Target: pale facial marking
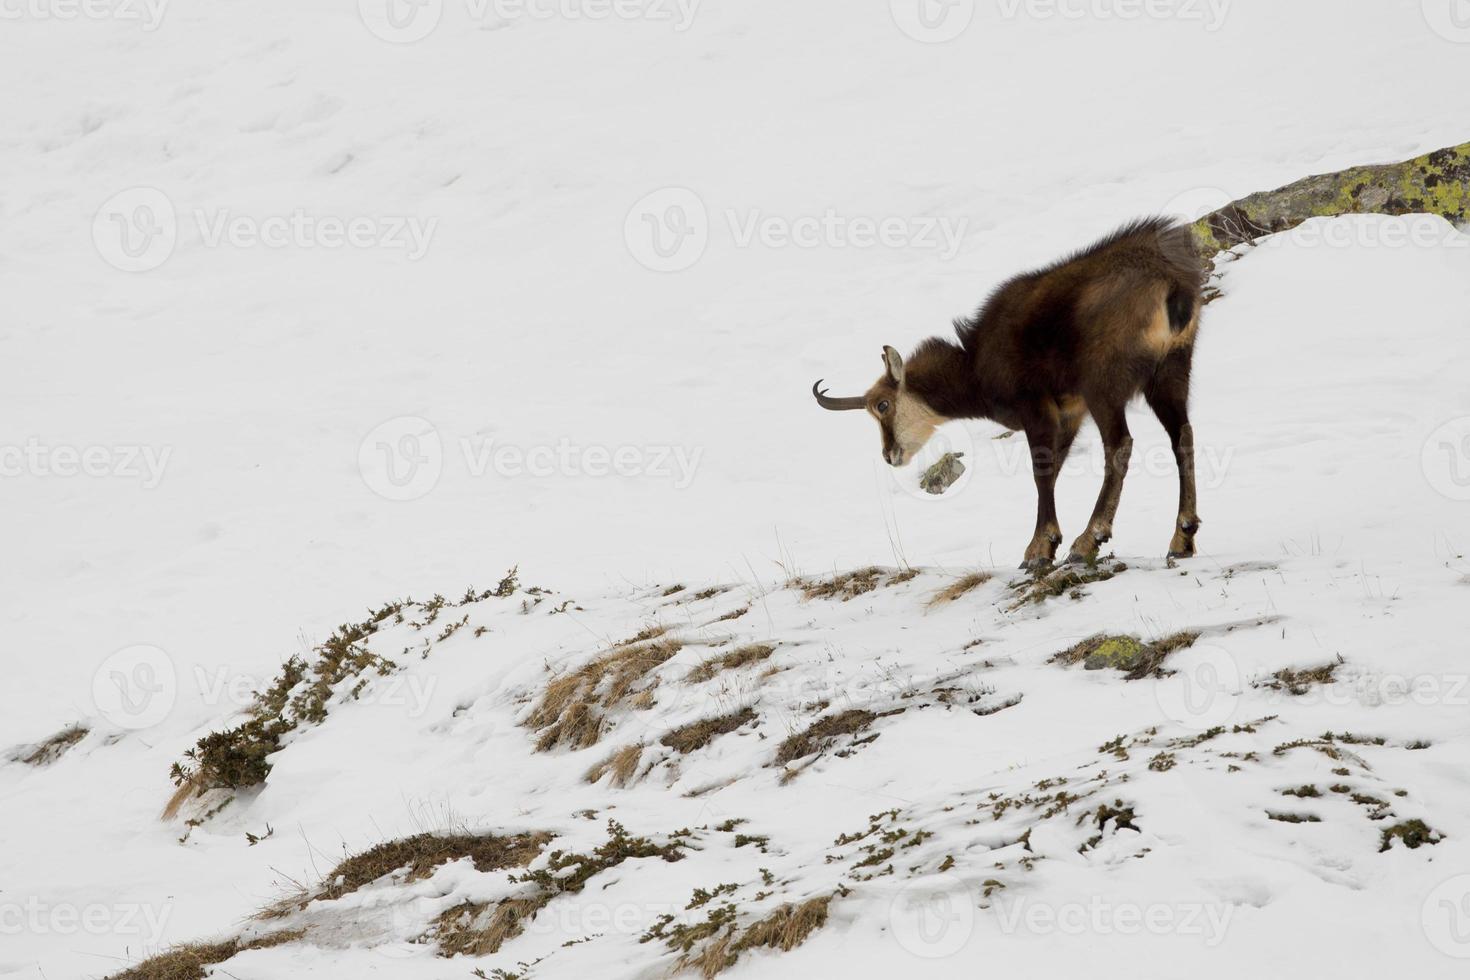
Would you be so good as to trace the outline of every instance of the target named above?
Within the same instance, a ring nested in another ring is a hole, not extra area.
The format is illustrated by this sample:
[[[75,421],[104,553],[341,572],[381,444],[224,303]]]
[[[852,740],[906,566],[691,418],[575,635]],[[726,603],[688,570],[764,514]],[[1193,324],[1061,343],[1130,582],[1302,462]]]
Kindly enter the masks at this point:
[[[921,450],[944,420],[920,399],[905,392],[899,392],[895,421],[895,437],[907,456],[911,457]]]
[[[879,422],[881,428],[891,428],[892,446],[890,450],[888,438],[884,439],[885,458],[891,465],[902,466],[908,463],[927,443],[938,427],[946,420],[935,412],[921,399],[901,389],[884,396],[891,404],[887,419],[876,411],[876,402],[870,404],[869,411]]]

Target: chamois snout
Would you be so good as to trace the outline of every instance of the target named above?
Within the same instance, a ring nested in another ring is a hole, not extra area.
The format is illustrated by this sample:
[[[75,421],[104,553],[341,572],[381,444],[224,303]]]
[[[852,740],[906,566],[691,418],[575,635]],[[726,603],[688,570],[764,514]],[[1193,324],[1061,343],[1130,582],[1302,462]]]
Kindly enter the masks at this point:
[[[891,466],[901,467],[913,461],[928,443],[943,420],[929,410],[922,401],[905,392],[899,392],[888,412],[878,416],[882,439],[882,456]]]

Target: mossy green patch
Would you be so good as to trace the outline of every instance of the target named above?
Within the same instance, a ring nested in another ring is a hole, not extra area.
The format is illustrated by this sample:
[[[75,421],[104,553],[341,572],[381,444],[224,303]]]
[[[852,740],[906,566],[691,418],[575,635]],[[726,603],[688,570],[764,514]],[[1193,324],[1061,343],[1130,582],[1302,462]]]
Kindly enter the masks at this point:
[[[1164,674],[1163,663],[1172,653],[1192,645],[1200,635],[1194,632],[1180,632],[1149,642],[1127,635],[1100,634],[1090,637],[1051,657],[1049,662],[1071,666],[1080,662],[1088,670],[1114,669],[1124,673],[1130,681]]]
[[[1082,664],[1086,670],[1095,670],[1109,668],[1124,671],[1132,671],[1139,665],[1145,653],[1145,646],[1139,639],[1129,636],[1104,637],[1099,643],[1086,657]]]

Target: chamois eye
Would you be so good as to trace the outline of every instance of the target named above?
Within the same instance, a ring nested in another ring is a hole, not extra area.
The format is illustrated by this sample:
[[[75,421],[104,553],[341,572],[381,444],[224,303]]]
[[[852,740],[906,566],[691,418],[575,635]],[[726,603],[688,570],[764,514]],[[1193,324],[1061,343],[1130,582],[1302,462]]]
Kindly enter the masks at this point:
[[[877,409],[880,414],[887,414],[891,404],[885,400],[878,402]]]

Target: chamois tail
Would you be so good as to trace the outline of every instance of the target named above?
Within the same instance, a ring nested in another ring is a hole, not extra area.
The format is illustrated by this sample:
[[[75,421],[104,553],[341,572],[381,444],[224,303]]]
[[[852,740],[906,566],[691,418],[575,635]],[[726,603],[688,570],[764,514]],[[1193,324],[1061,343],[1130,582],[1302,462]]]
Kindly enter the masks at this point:
[[[1171,288],[1166,301],[1170,328],[1173,333],[1178,334],[1186,330],[1197,314],[1199,303],[1198,290],[1190,290],[1175,283]]]
[[[1185,331],[1197,316],[1201,305],[1201,290],[1204,270],[1194,243],[1192,231],[1188,225],[1173,224],[1162,231],[1159,238],[1160,250],[1169,267],[1171,283],[1166,302],[1170,328],[1176,334]]]

